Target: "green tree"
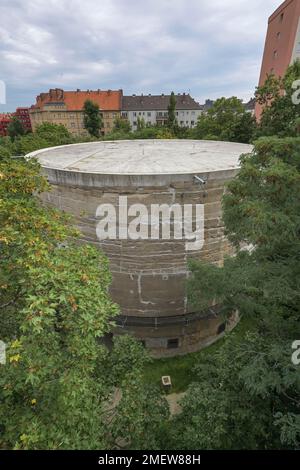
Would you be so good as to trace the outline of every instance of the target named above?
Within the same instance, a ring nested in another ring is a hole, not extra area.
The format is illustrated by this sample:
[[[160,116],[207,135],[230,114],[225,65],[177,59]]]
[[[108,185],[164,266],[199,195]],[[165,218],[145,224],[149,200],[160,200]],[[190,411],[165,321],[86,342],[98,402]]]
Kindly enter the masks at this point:
[[[13,116],[9,124],[8,125],[7,132],[13,142],[17,136],[18,137],[24,135],[25,131],[21,121],[15,116]]]
[[[236,249],[236,256],[225,260],[223,267],[210,266],[196,262],[191,263],[192,275],[189,286],[189,296],[196,309],[214,300],[223,306],[224,316],[235,310],[239,310],[241,316],[251,318],[257,322],[257,331],[239,344],[228,339],[221,351],[212,357],[212,363],[201,364],[196,371],[196,384],[190,389],[183,402],[183,413],[178,419],[178,431],[174,438],[180,448],[206,447],[211,448],[298,448],[300,441],[299,407],[300,403],[300,379],[299,368],[291,363],[292,343],[300,337],[299,308],[300,277],[299,264],[300,202],[299,192],[300,174],[300,138],[265,138],[256,142],[254,153],[242,157],[241,169],[236,178],[229,183],[227,192],[223,199],[224,219],[227,236]],[[176,429],[177,424],[173,422],[172,429]]]
[[[69,132],[66,127],[60,124],[55,124],[46,122],[41,124],[36,128],[35,132],[26,135],[17,140],[15,144],[15,148],[16,154],[21,155],[25,155],[30,152],[43,148],[62,145],[69,144],[74,142],[74,140]]]
[[[297,60],[288,68],[284,78],[278,78],[272,74],[268,76],[263,86],[257,88],[256,93],[256,101],[263,106],[263,110],[257,133],[258,136],[269,136],[276,135],[281,137],[290,136],[295,136],[299,135],[300,105],[293,102],[292,97],[295,91],[292,86],[293,82],[300,79],[300,60]]]
[[[100,132],[102,127],[102,120],[98,104],[90,100],[86,100],[84,104],[83,110],[84,112],[84,126],[91,136],[99,138],[98,137],[100,136]]]
[[[140,345],[130,337],[117,339],[111,353],[101,344],[104,334],[111,330],[113,318],[119,310],[109,297],[108,290],[111,277],[108,268],[108,261],[101,252],[88,245],[80,245],[76,239],[78,232],[71,227],[69,218],[58,211],[44,206],[39,201],[38,194],[50,190],[48,183],[40,174],[40,167],[35,160],[12,159],[4,155],[0,162],[0,311],[0,338],[7,343],[7,364],[0,367],[0,447],[11,449],[98,449],[116,448],[129,435],[126,426],[133,431],[128,445],[146,448],[148,444],[157,447],[155,432],[166,409],[158,390],[146,390],[141,379],[141,370],[147,358]],[[114,401],[115,391],[122,397],[120,401]],[[149,431],[149,436],[142,431],[145,426]],[[150,414],[151,408],[157,408],[157,412]]]
[[[170,99],[168,107],[168,122],[167,124],[170,129],[173,130],[177,127],[177,121],[175,111],[176,113],[176,99],[175,94],[173,91],[170,96]]]
[[[207,112],[200,115],[195,128],[191,133],[194,137],[199,139],[218,140],[231,141],[235,142],[248,143],[252,140],[253,134],[255,127],[255,118],[245,110],[242,101],[235,97],[232,97],[227,99],[223,97],[215,101],[212,107]]]
[[[146,127],[145,120],[143,117],[138,116],[137,121],[137,131],[141,131],[142,130]]]
[[[6,146],[0,144],[0,161],[5,158],[6,158],[10,157],[11,153],[10,152],[7,148]]]
[[[114,126],[113,131],[126,133],[126,134],[131,132],[131,126],[129,120],[124,118],[118,117],[114,120]]]
[[[37,136],[44,139],[49,142],[53,142],[56,141],[57,143],[69,141],[67,140],[71,138],[71,135],[67,128],[64,125],[45,122],[37,126],[36,130],[35,132]]]
[[[1,336],[7,343],[7,364],[0,370],[1,396],[1,406],[0,417],[2,433],[1,439],[4,447],[23,448],[96,448],[104,445],[105,426],[99,416],[106,393],[105,384],[95,381],[94,375],[99,346],[97,341],[109,328],[109,321],[117,313],[117,308],[110,300],[107,292],[110,279],[107,260],[102,254],[88,246],[75,246],[68,237],[77,235],[69,226],[65,217],[56,211],[44,208],[33,195],[48,188],[46,180],[39,175],[39,167],[35,162],[7,161],[3,160],[0,166],[1,183],[0,190],[2,204],[0,214],[1,225],[0,238],[1,249],[0,274]]]

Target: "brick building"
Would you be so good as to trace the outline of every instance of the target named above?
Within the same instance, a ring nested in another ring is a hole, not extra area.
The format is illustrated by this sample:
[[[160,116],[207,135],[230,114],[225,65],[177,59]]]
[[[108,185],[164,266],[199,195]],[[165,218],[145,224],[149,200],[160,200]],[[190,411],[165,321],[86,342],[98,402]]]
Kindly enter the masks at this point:
[[[49,92],[38,95],[36,99],[36,104],[31,107],[29,112],[33,131],[36,129],[36,126],[44,122],[48,122],[58,124],[63,124],[69,131],[72,135],[86,135],[87,133],[84,127],[83,118],[84,118],[83,111],[84,104],[86,100],[90,100],[99,105],[103,120],[103,127],[100,131],[104,134],[108,133],[112,130],[114,121],[116,117],[120,116],[122,100],[123,95],[122,90],[114,91],[111,90],[103,91],[99,89],[96,91],[86,90],[88,91],[82,91],[78,89],[75,91],[66,91],[57,88],[55,89],[50,89]]]
[[[16,112],[14,114],[21,122],[26,133],[27,132],[32,132],[31,119],[30,121],[29,108],[27,107],[18,107],[16,110]]]
[[[268,27],[262,63],[259,84],[260,86],[264,84],[268,74],[274,74],[278,77],[283,77],[289,65],[293,63],[296,59],[300,59],[300,0],[286,0],[280,5],[270,17],[268,21]],[[256,103],[255,113],[258,120],[262,111],[262,107]]]
[[[0,137],[8,136],[7,135],[7,129],[12,117],[12,115],[7,113],[3,113],[1,114],[0,115]]]

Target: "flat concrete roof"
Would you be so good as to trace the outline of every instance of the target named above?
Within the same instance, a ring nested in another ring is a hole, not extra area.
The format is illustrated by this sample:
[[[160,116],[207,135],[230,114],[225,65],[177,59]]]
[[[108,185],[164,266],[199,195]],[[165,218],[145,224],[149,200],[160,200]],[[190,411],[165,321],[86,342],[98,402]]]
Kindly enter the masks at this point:
[[[102,141],[68,145],[44,149],[28,154],[27,157],[36,157],[44,168],[48,168],[73,172],[109,175],[163,175],[201,173],[239,168],[239,158],[241,154],[252,152],[252,145],[217,141],[183,140],[171,140],[134,140],[112,141]]]

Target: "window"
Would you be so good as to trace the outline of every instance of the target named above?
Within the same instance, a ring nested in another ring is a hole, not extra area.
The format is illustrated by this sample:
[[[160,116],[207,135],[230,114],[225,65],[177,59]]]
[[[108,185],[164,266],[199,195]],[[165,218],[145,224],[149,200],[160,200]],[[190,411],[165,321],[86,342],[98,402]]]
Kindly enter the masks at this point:
[[[177,338],[173,339],[169,339],[167,343],[167,348],[170,349],[175,349],[179,347],[179,339]]]
[[[284,18],[284,13],[281,13],[279,20],[280,23],[282,23]]]
[[[276,49],[273,53],[273,57],[275,60],[278,56],[278,53]]]
[[[192,119],[191,124],[191,126],[194,126],[195,123]]]
[[[143,113],[139,112],[139,116],[143,115],[141,114]]]
[[[195,115],[195,111],[192,111],[191,114],[194,115]]]
[[[147,115],[149,117],[151,117],[151,112],[148,112]]]
[[[218,335],[224,332],[226,328],[226,324],[225,322],[221,324],[220,324],[218,328],[217,333]]]
[[[133,116],[136,117],[137,115],[137,113],[135,112],[133,112]]]
[[[281,37],[281,32],[277,32],[277,39],[278,41]]]
[[[137,122],[135,121],[133,121],[133,126],[136,126],[137,124]]]

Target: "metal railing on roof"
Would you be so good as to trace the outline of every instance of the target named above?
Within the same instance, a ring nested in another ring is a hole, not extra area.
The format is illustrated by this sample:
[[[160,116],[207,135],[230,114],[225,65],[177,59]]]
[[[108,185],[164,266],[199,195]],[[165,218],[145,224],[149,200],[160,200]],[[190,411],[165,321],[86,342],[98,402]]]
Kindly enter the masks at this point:
[[[140,317],[128,315],[120,315],[114,318],[114,321],[118,327],[122,328],[131,327],[142,327],[157,328],[166,326],[179,325],[188,325],[192,323],[201,319],[206,319],[220,315],[221,311],[221,306],[217,305],[212,307],[205,311],[189,313],[189,314],[173,316],[162,317],[158,316],[152,317]]]

